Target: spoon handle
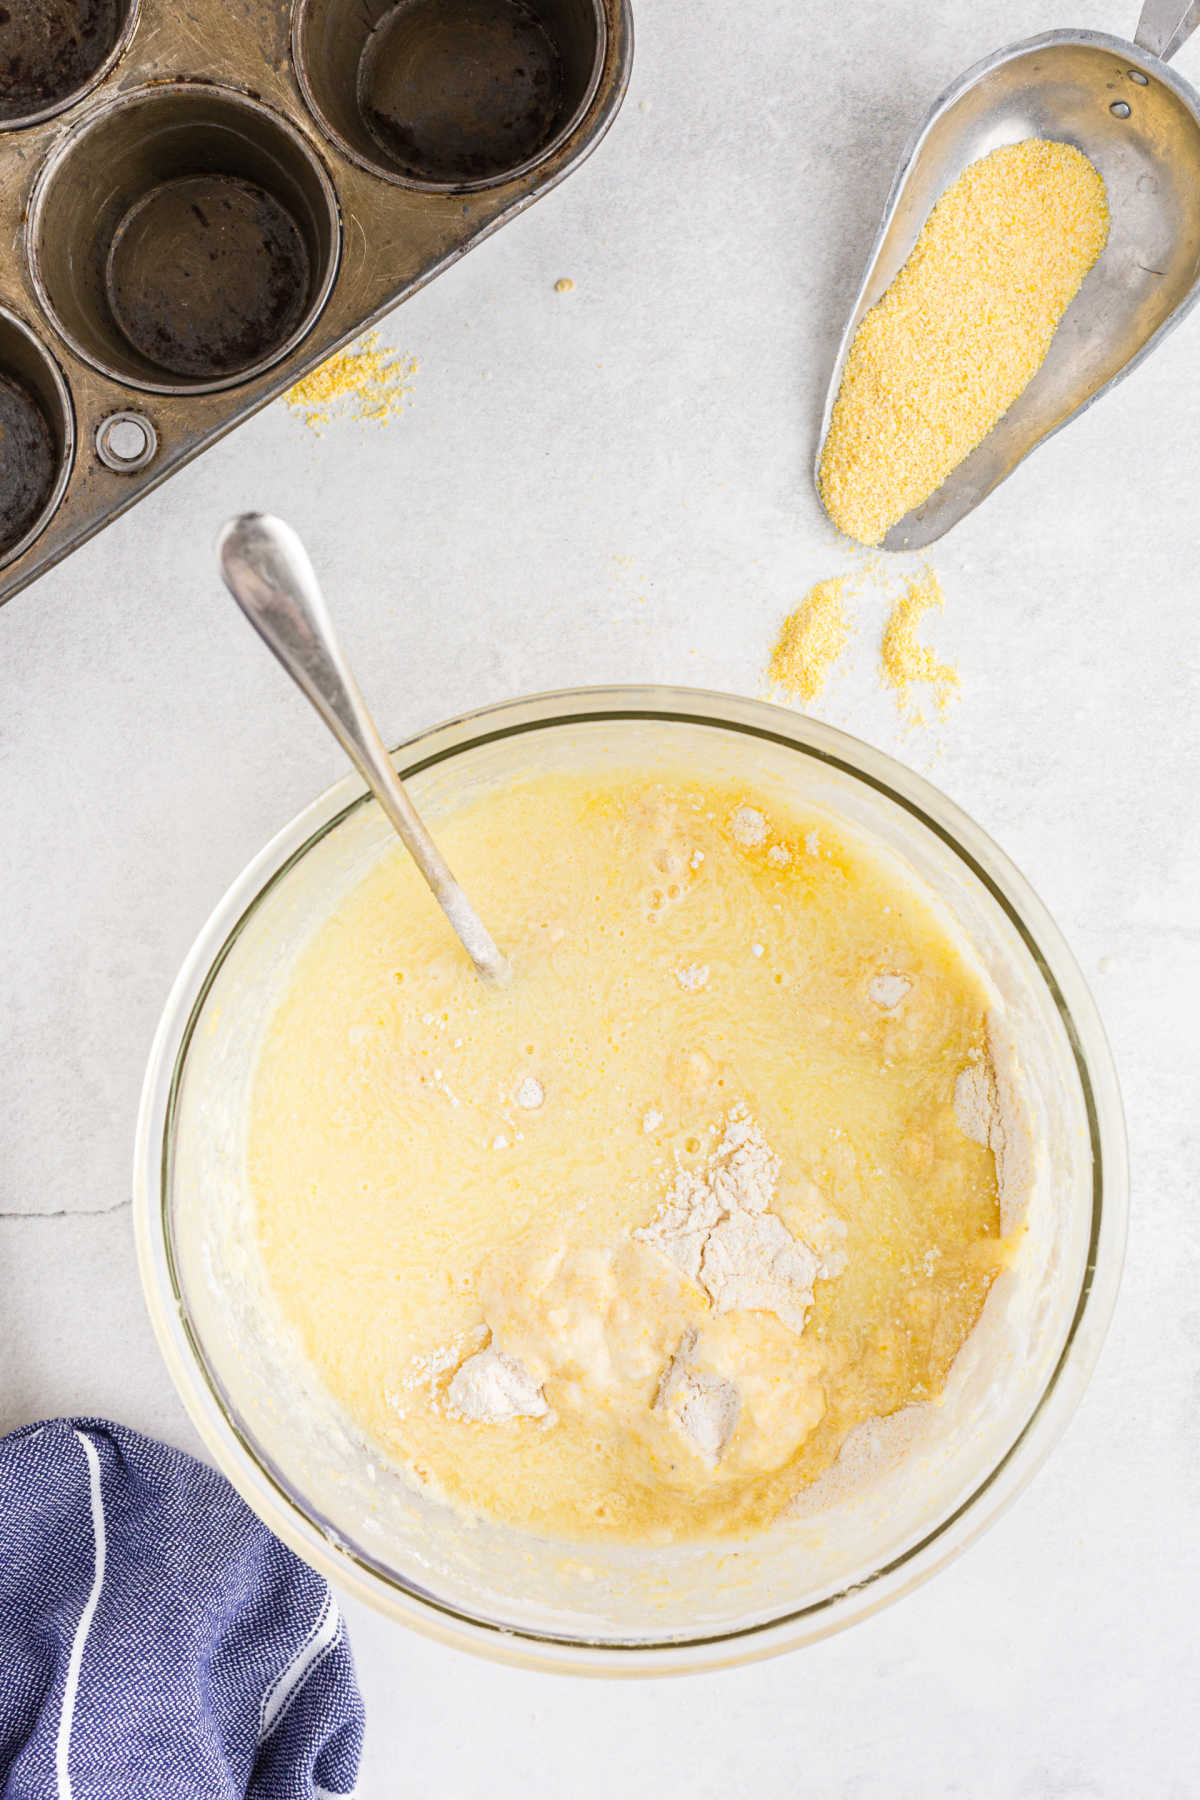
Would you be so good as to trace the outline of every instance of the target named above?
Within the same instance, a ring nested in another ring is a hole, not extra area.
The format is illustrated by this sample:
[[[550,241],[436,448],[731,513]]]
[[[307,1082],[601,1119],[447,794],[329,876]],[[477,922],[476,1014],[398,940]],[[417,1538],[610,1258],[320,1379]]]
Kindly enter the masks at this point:
[[[218,551],[224,581],[250,623],[335,735],[405,844],[481,977],[501,985],[509,979],[509,967],[421,820],[396,772],[342,651],[308,554],[293,528],[272,515],[248,513],[230,521],[219,536]]]

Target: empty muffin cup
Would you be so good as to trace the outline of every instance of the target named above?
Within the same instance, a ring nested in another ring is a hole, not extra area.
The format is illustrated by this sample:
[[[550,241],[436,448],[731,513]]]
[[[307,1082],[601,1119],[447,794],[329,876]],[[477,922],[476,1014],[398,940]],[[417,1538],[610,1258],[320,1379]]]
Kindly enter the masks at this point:
[[[74,419],[70,395],[58,365],[26,325],[6,308],[0,307],[0,568],[15,559],[38,537],[59,505],[71,471],[74,447]]]
[[[0,131],[21,128],[54,116],[96,85],[114,66],[132,36],[138,13],[138,0],[0,0]]]
[[[346,155],[386,180],[426,191],[469,191],[508,181],[527,173],[553,155],[581,121],[596,92],[604,62],[608,30],[599,0],[299,0],[293,25],[293,53],[299,84],[319,124]]]
[[[333,286],[340,253],[340,217],[333,187],[317,157],[298,132],[259,102],[228,90],[192,82],[161,84],[121,98],[87,118],[55,147],[36,180],[27,223],[28,256],[38,295],[62,337],[92,366],[130,386],[159,393],[211,392],[251,379],[294,349],[315,322]]]

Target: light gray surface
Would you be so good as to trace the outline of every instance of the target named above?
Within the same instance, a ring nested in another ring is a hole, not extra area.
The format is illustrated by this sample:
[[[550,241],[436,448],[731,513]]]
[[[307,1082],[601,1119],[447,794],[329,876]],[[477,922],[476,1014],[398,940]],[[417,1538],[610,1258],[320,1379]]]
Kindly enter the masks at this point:
[[[136,1094],[154,1023],[179,959],[221,889],[277,825],[339,772],[339,754],[258,645],[219,584],[210,549],[221,519],[247,505],[275,509],[305,530],[382,729],[393,737],[480,703],[552,685],[661,678],[756,693],[776,625],[808,584],[854,560],[823,523],[806,478],[827,365],[902,144],[931,98],[961,67],[1005,41],[1065,23],[1131,31],[1134,21],[1086,0],[1069,20],[1033,0],[914,8],[872,0],[831,13],[781,0],[642,0],[634,88],[610,139],[574,179],[395,315],[388,337],[422,360],[411,408],[388,428],[336,426],[317,442],[280,406],[246,427],[0,615],[0,1117],[0,1428],[60,1411],[101,1412],[191,1446],[142,1312],[125,1205]],[[1013,854],[1055,912],[1095,988],[1116,1050],[1130,1120],[1134,1183],[1129,1265],[1111,1337],[1083,1409],[1049,1466],[991,1535],[915,1597],[830,1644],[740,1672],[638,1688],[576,1684],[494,1669],[427,1645],[355,1609],[350,1620],[371,1718],[364,1793],[466,1800],[713,1796],[1103,1800],[1200,1794],[1190,1717],[1200,1675],[1196,1495],[1200,1480],[1200,1257],[1195,1161],[1200,1012],[1200,634],[1196,604],[1200,324],[1192,320],[1140,374],[1041,451],[933,554],[948,596],[937,640],[961,665],[966,689],[935,759],[928,736],[905,737],[872,674],[881,604],[864,602],[855,669],[832,690],[824,715],[924,767]],[[1195,42],[1179,66],[1200,76]]]

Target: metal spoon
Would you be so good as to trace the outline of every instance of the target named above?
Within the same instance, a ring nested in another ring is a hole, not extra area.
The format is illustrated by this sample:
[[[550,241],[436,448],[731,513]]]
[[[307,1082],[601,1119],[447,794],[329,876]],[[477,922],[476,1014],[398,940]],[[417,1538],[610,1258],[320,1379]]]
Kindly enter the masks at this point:
[[[1028,387],[982,442],[925,502],[892,526],[881,543],[888,552],[920,549],[934,542],[976,507],[1036,447],[1142,361],[1200,297],[1200,94],[1165,64],[1200,22],[1200,0],[1145,0],[1134,42],[1090,31],[1058,31],[1012,45],[976,64],[936,102],[903,159],[834,363],[817,447],[816,479],[846,358],[863,315],[882,298],[910,254],[934,202],[969,164],[1002,145],[1034,136],[1072,142],[1088,156],[1105,180],[1111,223],[1108,243],[1059,325],[1048,355]]]
[[[353,762],[416,863],[482,979],[501,986],[511,978],[509,966],[423,824],[395,770],[343,654],[308,554],[294,529],[274,516],[250,513],[231,520],[221,531],[217,547],[224,581],[250,623],[327,724]]]

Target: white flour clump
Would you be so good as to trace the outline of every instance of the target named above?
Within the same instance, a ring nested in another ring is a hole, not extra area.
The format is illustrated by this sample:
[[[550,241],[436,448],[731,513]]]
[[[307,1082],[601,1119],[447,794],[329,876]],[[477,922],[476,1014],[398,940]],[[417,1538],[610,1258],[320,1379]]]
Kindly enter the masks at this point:
[[[743,1310],[772,1312],[795,1333],[802,1333],[816,1278],[826,1272],[821,1259],[809,1246],[794,1239],[769,1205],[775,1200],[780,1164],[760,1128],[741,1107],[730,1114],[720,1141],[702,1171],[680,1170],[666,1201],[649,1225],[633,1233],[676,1265],[707,1294],[716,1312]]]
[[[694,1329],[684,1335],[676,1352],[664,1370],[655,1399],[655,1406],[664,1412],[710,1468],[716,1467],[735,1433],[741,1409],[741,1401],[737,1387],[731,1382],[693,1367],[690,1361],[699,1336]]]
[[[955,1081],[954,1102],[956,1120],[963,1134],[983,1147],[997,1149],[997,1137],[1002,1139],[1003,1128],[999,1113],[993,1072],[989,1060],[981,1060],[961,1070]]]
[[[1028,1121],[1019,1097],[1015,1052],[1006,1027],[995,1014],[989,1014],[987,1051],[958,1073],[954,1091],[954,1107],[957,1124],[964,1135],[993,1153],[1001,1217],[1001,1231],[1006,1234],[1014,1229],[1027,1203],[1033,1179],[1033,1149]]]
[[[680,987],[686,991],[696,991],[707,986],[710,976],[709,966],[702,964],[688,964],[676,970],[676,979]]]
[[[490,1346],[463,1361],[449,1384],[447,1395],[448,1410],[454,1415],[470,1421],[490,1424],[507,1422],[518,1417],[545,1417],[549,1410],[541,1388],[519,1361]]]
[[[767,820],[761,812],[744,803],[735,808],[728,821],[733,835],[738,842],[745,847],[751,848],[759,846],[765,842],[768,832]]]
[[[873,1004],[885,1011],[890,1011],[897,1007],[907,996],[911,989],[912,984],[906,977],[895,974],[880,974],[873,977],[868,988],[868,994]]]

